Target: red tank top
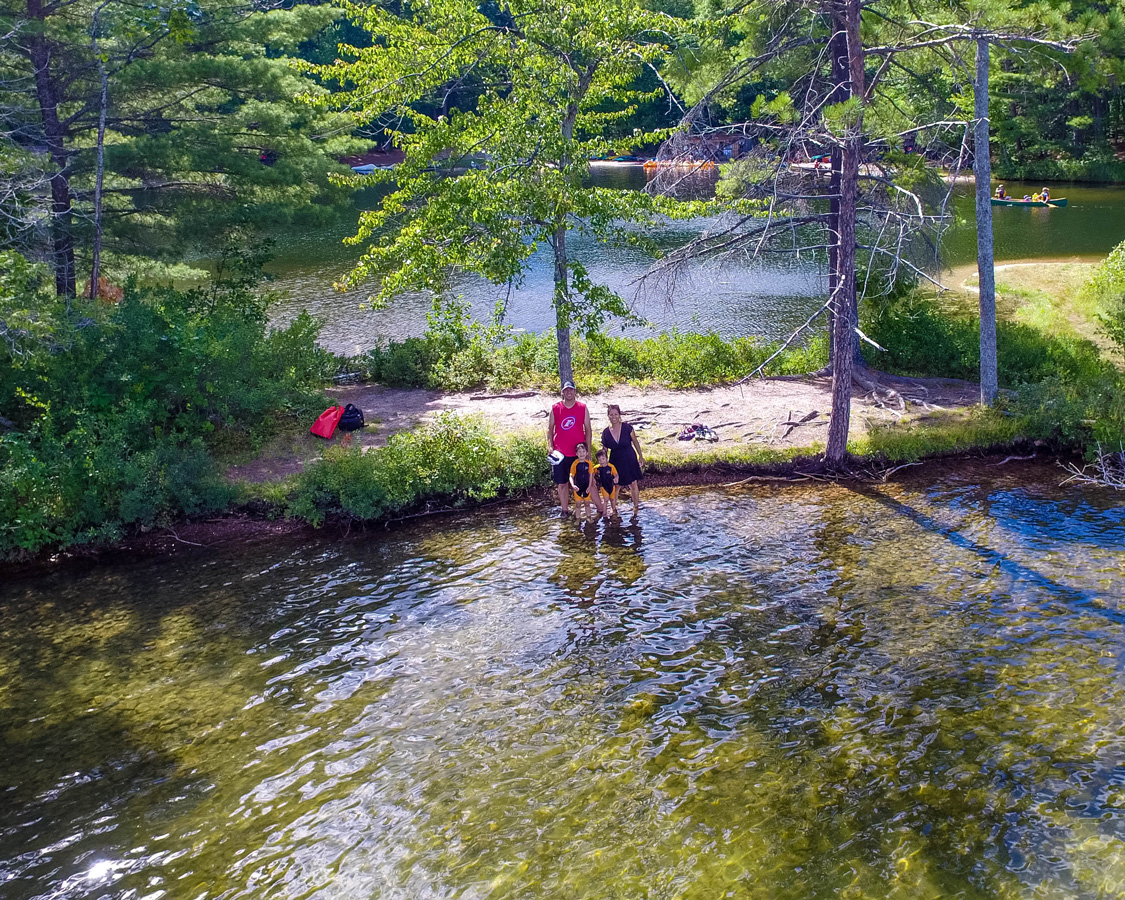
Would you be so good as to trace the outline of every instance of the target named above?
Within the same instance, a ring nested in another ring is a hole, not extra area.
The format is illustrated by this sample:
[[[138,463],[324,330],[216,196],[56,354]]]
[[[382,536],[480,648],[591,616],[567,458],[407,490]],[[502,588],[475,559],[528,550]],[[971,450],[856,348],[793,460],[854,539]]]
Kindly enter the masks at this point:
[[[582,402],[576,402],[569,410],[561,400],[553,406],[554,423],[554,438],[555,448],[567,456],[576,456],[576,445],[585,440],[586,407]]]

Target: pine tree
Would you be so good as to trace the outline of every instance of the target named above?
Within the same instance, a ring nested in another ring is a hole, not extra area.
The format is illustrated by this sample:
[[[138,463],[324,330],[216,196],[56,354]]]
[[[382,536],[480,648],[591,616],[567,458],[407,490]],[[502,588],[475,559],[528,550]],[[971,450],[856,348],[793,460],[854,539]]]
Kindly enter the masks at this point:
[[[234,6],[210,0],[181,7],[72,0],[0,0],[0,27],[10,35],[0,46],[0,117],[4,154],[19,163],[6,168],[3,185],[7,245],[33,251],[47,233],[58,294],[73,297],[78,279],[77,252],[93,245],[104,229],[106,249],[118,257],[164,255],[177,259],[191,243],[213,247],[225,229],[281,222],[303,211],[313,212],[341,195],[328,179],[330,171],[347,171],[333,159],[354,145],[347,130],[294,99],[312,85],[291,66],[301,44],[332,23],[339,13],[329,7],[307,4]],[[49,202],[41,203],[38,182],[49,187]],[[99,172],[104,177],[98,204],[94,200]]]

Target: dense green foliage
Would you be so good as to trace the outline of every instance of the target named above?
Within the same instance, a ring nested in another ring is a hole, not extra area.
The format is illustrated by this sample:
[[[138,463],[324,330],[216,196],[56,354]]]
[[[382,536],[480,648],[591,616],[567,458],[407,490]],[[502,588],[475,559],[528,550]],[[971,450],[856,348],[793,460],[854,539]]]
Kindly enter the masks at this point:
[[[487,328],[467,320],[465,307],[453,302],[432,311],[425,335],[371,350],[363,362],[371,379],[391,386],[457,390],[486,386],[497,391],[522,386],[553,388],[558,382],[558,351],[554,333],[518,334],[497,325]],[[672,332],[642,339],[595,334],[574,343],[575,380],[579,389],[589,393],[619,382],[655,382],[678,388],[697,387],[728,382],[752,374],[778,347],[749,338],[724,339],[715,333]],[[805,346],[785,350],[770,365],[766,374],[797,374],[823,367],[827,353],[825,341],[820,336]]]
[[[1020,418],[1023,435],[1049,439],[1061,447],[1091,450],[1099,443],[1117,445],[1125,436],[1125,377],[1091,342],[1068,335],[1050,335],[1024,324],[999,321],[997,336],[1000,385],[1013,392],[1007,401],[1009,411]],[[915,295],[869,310],[864,323],[864,331],[887,350],[872,361],[881,368],[904,375],[974,379],[979,367],[979,321],[974,317],[942,311],[935,300]]]
[[[360,145],[341,120],[298,101],[297,94],[320,89],[291,63],[322,32],[331,30],[340,12],[320,3],[259,4],[210,0],[160,6],[86,1],[37,4],[0,0],[0,100],[0,244],[41,258],[51,251],[55,264],[80,289],[92,245],[99,122],[104,111],[103,235],[107,260],[101,272],[119,280],[141,260],[150,269],[153,256],[174,264],[184,262],[186,249],[214,253],[225,233],[248,234],[264,226],[325,221],[348,193],[328,180],[331,172],[348,172],[335,158]],[[101,72],[106,88],[103,110]]]
[[[286,512],[320,526],[331,515],[364,520],[378,519],[406,511],[424,501],[437,500],[447,505],[467,501],[480,501],[524,491],[546,481],[548,474],[542,441],[538,436],[497,439],[480,419],[459,417],[447,412],[431,425],[393,436],[384,448],[364,453],[355,447],[335,446],[298,476]]]
[[[1116,247],[1094,272],[1089,282],[1084,288],[1085,296],[1097,310],[1103,331],[1116,345],[1120,352],[1125,352],[1125,241]]]
[[[1096,3],[1080,0],[1067,4],[1032,4],[998,8],[1019,26],[1039,25],[1040,32],[1056,38],[1068,35],[1082,35],[1071,55],[1051,51],[1003,54],[992,67],[991,115],[993,152],[997,177],[1034,180],[1125,181],[1125,165],[1117,156],[1125,134],[1125,120],[1121,77],[1125,72],[1125,20],[1120,2]]]
[[[295,414],[307,415],[322,406],[317,390],[331,372],[336,360],[315,345],[319,329],[303,314],[286,329],[268,331],[265,312],[268,299],[253,291],[253,275],[240,265],[227,268],[235,277],[203,289],[184,291],[131,284],[118,305],[75,303],[68,306],[41,289],[43,274],[12,254],[1,254],[0,321],[34,323],[38,328],[9,328],[0,350],[0,409],[8,421],[0,437],[0,556],[116,537],[127,527],[153,527],[179,515],[221,508],[230,502],[233,492],[214,463],[215,448],[248,445]]]

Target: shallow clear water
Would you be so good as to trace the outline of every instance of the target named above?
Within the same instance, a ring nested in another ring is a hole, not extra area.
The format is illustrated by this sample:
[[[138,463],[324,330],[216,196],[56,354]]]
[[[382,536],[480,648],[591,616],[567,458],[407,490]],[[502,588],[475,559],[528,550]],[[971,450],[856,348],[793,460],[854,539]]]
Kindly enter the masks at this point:
[[[535,505],[501,507],[404,529],[107,566],[6,583],[0,590],[0,891],[7,900],[33,898],[803,898],[1096,898],[1125,894],[1125,547],[1125,507],[1110,493],[1057,488],[1057,468],[929,472],[903,484],[682,490],[650,495],[637,525],[579,527]]]
[[[606,284],[628,299],[649,326],[610,326],[609,333],[638,336],[677,327],[683,330],[716,331],[727,337],[748,335],[770,340],[783,339],[823,303],[825,261],[816,254],[756,260],[731,258],[689,266],[674,283],[654,284],[639,293],[635,280],[649,269],[653,260],[635,248],[601,246],[580,235],[573,235],[568,246],[598,283]],[[388,310],[361,310],[369,290],[338,294],[331,286],[348,272],[359,255],[358,248],[342,245],[342,239],[354,233],[356,213],[351,213],[334,228],[315,231],[289,231],[278,236],[277,256],[270,268],[287,297],[276,309],[276,320],[284,322],[304,308],[324,319],[323,343],[339,353],[355,354],[386,340],[422,334],[431,303],[429,296],[401,296]],[[996,258],[1000,261],[1046,258],[1102,258],[1125,237],[1125,187],[1052,186],[1053,194],[1069,198],[1067,209],[994,208]],[[498,299],[507,301],[508,322],[518,329],[539,332],[553,328],[551,259],[545,248],[535,256],[524,281],[510,292],[473,276],[457,277],[450,292],[468,300],[477,319],[488,320]],[[942,263],[950,267],[975,261],[976,237],[971,187],[959,187],[953,204],[957,224],[945,233]],[[647,180],[643,168],[636,166],[594,170],[595,181],[608,188],[641,189]],[[708,219],[668,227],[655,236],[666,247],[682,246],[712,224]],[[1038,187],[1009,183],[1010,193],[1033,193]],[[373,196],[360,197],[360,205],[375,203]]]

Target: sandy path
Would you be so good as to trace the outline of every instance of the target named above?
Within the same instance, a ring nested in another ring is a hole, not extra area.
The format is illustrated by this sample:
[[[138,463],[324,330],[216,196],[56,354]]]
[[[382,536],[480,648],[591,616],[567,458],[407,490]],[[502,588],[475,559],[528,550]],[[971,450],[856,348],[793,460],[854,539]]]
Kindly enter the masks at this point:
[[[779,448],[807,446],[825,442],[830,404],[830,379],[824,378],[754,380],[746,384],[691,390],[620,385],[596,395],[580,397],[590,408],[596,440],[608,422],[604,407],[611,402],[621,405],[625,419],[634,423],[643,446],[666,447],[689,455],[735,443],[764,445]],[[445,393],[415,389],[393,389],[375,385],[338,387],[327,392],[341,404],[352,403],[363,410],[369,427],[356,435],[355,441],[365,447],[382,446],[392,434],[413,428],[448,411],[462,415],[481,414],[498,432],[542,431],[545,436],[547,414],[558,395],[529,391],[498,395],[479,393]],[[327,443],[306,433],[273,442],[254,462],[229,469],[231,477],[253,481],[271,480],[299,471],[306,462],[319,456]],[[948,409],[976,404],[980,389],[972,383],[946,379],[908,380],[886,377],[885,383],[900,390],[908,400],[907,420],[927,416],[935,406]],[[853,436],[864,434],[871,423],[884,423],[898,418],[873,398],[857,391],[853,396],[851,427]],[[712,427],[721,439],[717,444],[678,441],[677,436],[685,424],[702,422]],[[785,423],[809,419],[792,429]]]

